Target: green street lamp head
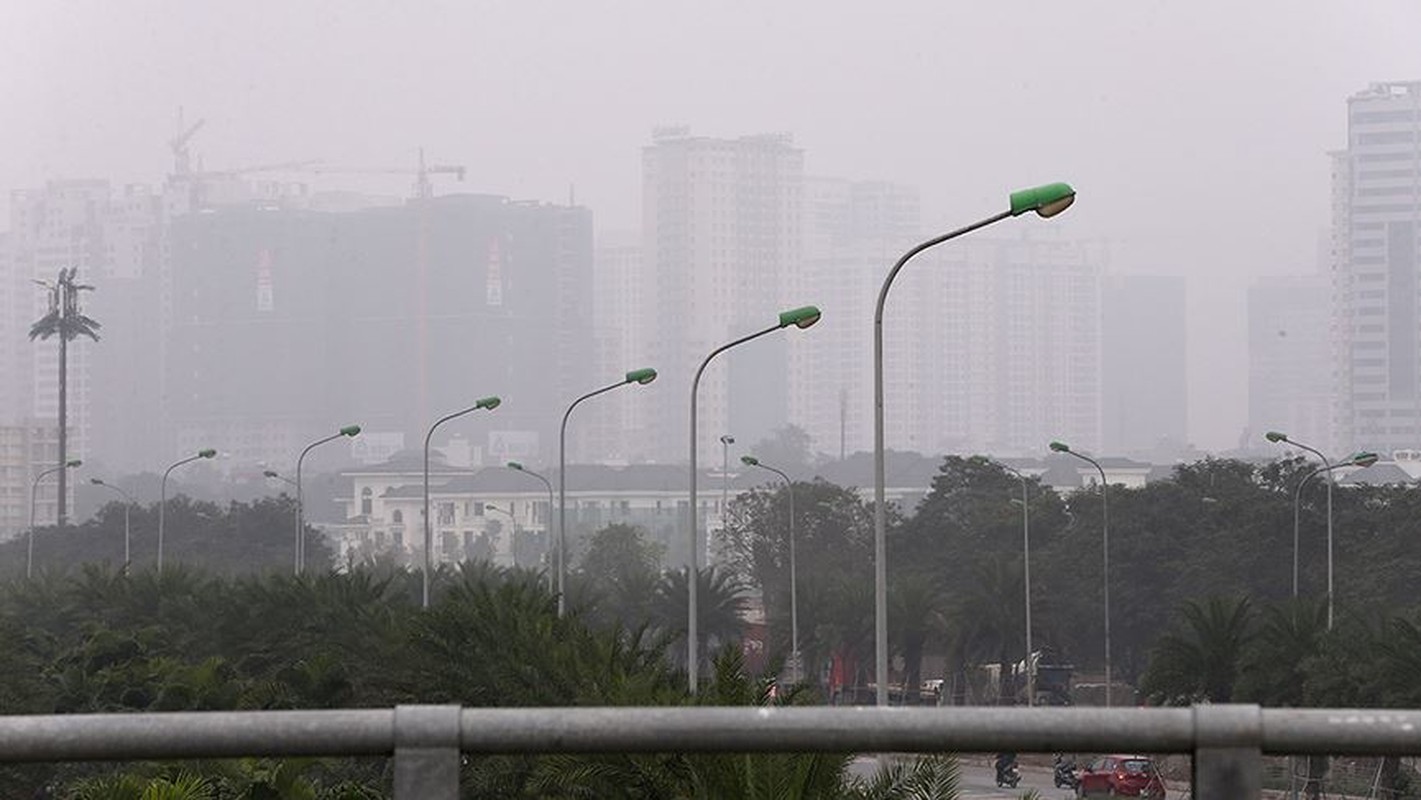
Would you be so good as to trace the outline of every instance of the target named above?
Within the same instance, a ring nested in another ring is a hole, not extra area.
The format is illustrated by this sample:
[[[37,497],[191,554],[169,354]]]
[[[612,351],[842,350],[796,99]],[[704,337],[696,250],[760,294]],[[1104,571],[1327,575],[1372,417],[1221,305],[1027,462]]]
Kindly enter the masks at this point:
[[[520,471],[525,471],[524,465],[522,463],[514,461],[506,462],[506,467],[513,470]]]
[[[96,485],[107,485],[102,479],[98,478],[90,478],[90,483]]]
[[[1365,467],[1369,467],[1375,464],[1379,459],[1378,453],[1373,452],[1360,452],[1355,454],[1350,458],[1349,463],[1356,466]]]
[[[350,425],[343,427],[339,430],[339,434],[346,437],[354,437],[360,434],[362,429],[360,425]]]
[[[490,396],[478,400],[475,405],[475,409],[481,409],[492,410],[498,407],[501,403],[501,399],[496,396]]]
[[[486,503],[484,506],[485,510],[496,511],[503,511],[500,507],[495,504],[491,503]]]
[[[625,382],[629,384],[634,383],[644,385],[651,383],[657,378],[657,370],[650,368],[644,368],[630,371],[625,374]]]
[[[198,451],[196,455],[200,458],[207,459],[214,458],[217,454],[216,450],[212,448],[208,448]]]
[[[1268,431],[1265,435],[1265,439],[1272,443],[1288,442],[1288,438],[1287,434],[1277,431]]]
[[[1071,452],[1070,446],[1063,442],[1057,441],[1052,441],[1049,445],[1049,449],[1054,452],[1068,453]]]
[[[67,468],[74,468],[78,467],[82,465],[82,460],[78,459],[74,459],[66,462],[64,465]]]
[[[1012,216],[1019,216],[1029,211],[1034,211],[1044,218],[1052,217],[1067,209],[1074,201],[1076,194],[1074,189],[1069,184],[1057,182],[1014,192],[1010,195],[1010,212]]]
[[[263,471],[263,476],[267,478],[276,478],[280,477],[279,473],[273,470],[268,469]]]
[[[785,311],[779,314],[779,327],[783,328],[792,325],[802,329],[810,327],[818,322],[822,315],[820,310],[814,306],[806,306]]]
[[[758,466],[760,462],[755,457],[748,455],[743,455],[740,459],[742,463],[748,466]]]

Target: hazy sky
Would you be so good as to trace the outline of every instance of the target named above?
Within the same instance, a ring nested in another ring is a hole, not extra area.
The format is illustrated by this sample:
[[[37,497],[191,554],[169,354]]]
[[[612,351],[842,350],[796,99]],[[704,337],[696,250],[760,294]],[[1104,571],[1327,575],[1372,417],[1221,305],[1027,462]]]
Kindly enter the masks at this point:
[[[593,207],[601,229],[635,228],[639,219],[640,149],[655,124],[685,124],[706,135],[793,132],[812,173],[895,180],[921,187],[927,223],[953,227],[1001,209],[1011,188],[1054,180],[1072,181],[1081,197],[1069,214],[1050,222],[1021,219],[1014,227],[1050,225],[1065,236],[1109,241],[1112,270],[1190,276],[1190,436],[1202,447],[1234,446],[1246,415],[1246,350],[1242,289],[1255,274],[1312,270],[1328,215],[1328,151],[1345,144],[1345,97],[1374,81],[1421,79],[1421,4],[1414,0],[1302,3],[1291,0],[1077,0],[1058,2],[678,2],[674,0],[454,2],[146,2],[10,0],[0,4],[0,190],[37,185],[50,178],[91,176],[154,184],[171,168],[168,146],[179,106],[208,122],[192,143],[207,169],[306,159],[366,167],[411,166],[421,144],[432,161],[467,165],[465,189],[563,201],[574,183],[578,201]],[[325,177],[317,186],[353,185],[353,179]],[[404,193],[402,177],[377,187]]]

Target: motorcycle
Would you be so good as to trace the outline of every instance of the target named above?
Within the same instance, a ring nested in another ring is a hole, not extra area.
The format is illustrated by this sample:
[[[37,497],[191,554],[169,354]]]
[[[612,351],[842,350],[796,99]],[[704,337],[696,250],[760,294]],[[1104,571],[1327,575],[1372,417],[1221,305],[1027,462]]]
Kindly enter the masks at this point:
[[[996,765],[996,786],[1015,789],[1021,780],[1021,775],[1016,761],[1014,757],[1008,760],[998,759]]]
[[[1059,755],[1055,757],[1053,780],[1055,787],[1060,788],[1075,789],[1079,784],[1076,765],[1073,760],[1068,760]]]

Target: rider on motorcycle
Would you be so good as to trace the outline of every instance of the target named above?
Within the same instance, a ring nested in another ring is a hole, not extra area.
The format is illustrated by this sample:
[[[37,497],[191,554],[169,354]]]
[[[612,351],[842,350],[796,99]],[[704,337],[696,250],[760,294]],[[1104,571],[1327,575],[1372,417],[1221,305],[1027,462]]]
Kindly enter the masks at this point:
[[[1007,780],[1009,770],[1016,766],[1017,762],[1017,757],[1015,752],[1001,752],[997,754],[995,761],[996,779],[999,784]]]

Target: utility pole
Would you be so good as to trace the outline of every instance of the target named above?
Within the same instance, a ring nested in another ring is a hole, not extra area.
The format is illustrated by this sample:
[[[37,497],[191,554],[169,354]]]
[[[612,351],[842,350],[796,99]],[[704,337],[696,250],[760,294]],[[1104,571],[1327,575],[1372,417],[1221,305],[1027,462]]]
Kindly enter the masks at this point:
[[[67,448],[67,347],[69,341],[83,335],[97,342],[100,323],[82,314],[78,302],[78,292],[93,290],[93,286],[74,283],[78,268],[61,269],[54,283],[36,280],[37,284],[45,288],[49,294],[49,311],[32,325],[28,335],[31,340],[46,340],[57,335],[59,339],[58,388],[58,463],[61,467],[68,463]],[[62,527],[66,522],[67,487],[66,470],[61,468],[58,472],[58,492],[56,525]]]

